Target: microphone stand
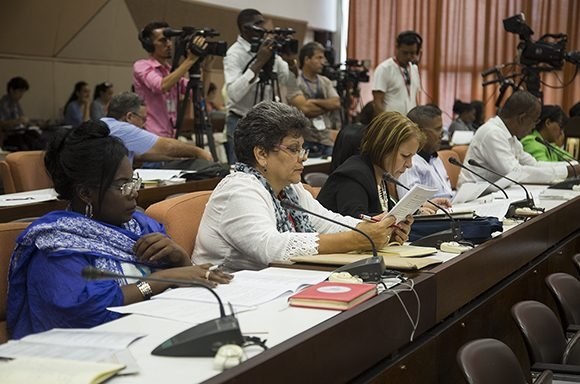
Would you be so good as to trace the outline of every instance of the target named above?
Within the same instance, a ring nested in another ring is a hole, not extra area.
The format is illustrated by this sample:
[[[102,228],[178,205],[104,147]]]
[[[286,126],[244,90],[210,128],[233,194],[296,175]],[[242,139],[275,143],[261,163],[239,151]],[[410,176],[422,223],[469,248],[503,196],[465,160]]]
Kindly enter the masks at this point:
[[[535,204],[533,198],[523,184],[513,179],[499,173],[495,171],[488,167],[484,166],[475,160],[471,159],[467,161],[470,165],[481,168],[494,174],[498,176],[514,183],[521,187],[525,191],[526,199],[524,200],[513,202],[509,204],[517,208],[522,207],[527,207],[531,209],[536,211],[543,212],[544,210],[540,208],[535,207]]]
[[[450,220],[450,229],[434,233],[423,237],[411,243],[411,245],[418,246],[440,247],[441,243],[453,241],[462,244],[472,246],[474,245],[464,240],[462,231],[458,223],[446,209],[430,200],[426,201],[442,211]],[[408,191],[411,189],[387,173],[383,173],[383,179],[396,185]]]
[[[551,185],[548,189],[572,189],[576,185],[580,183],[576,169],[570,160],[565,157],[559,150],[559,149],[552,144],[540,137],[536,137],[535,141],[545,145],[550,153],[554,153],[559,159],[565,161],[571,168],[574,175],[573,177],[569,178],[564,181]]]
[[[495,183],[484,177],[478,173],[467,167],[460,162],[456,159],[456,158],[452,157],[448,159],[448,160],[450,164],[457,166],[475,175],[488,183],[492,185],[502,192],[505,197],[505,198],[509,200],[509,198],[505,190]]]
[[[151,352],[153,355],[166,356],[209,357],[213,357],[222,345],[231,344],[242,345],[244,340],[237,320],[230,305],[231,314],[226,316],[223,304],[216,292],[206,284],[185,280],[158,278],[143,276],[119,274],[113,272],[101,270],[91,266],[88,266],[82,269],[81,275],[88,280],[104,280],[122,278],[130,278],[139,280],[150,281],[174,284],[180,286],[201,287],[210,291],[216,298],[219,304],[220,310],[220,317],[217,319],[206,321],[184,331],[172,337],[161,344]]]
[[[349,272],[352,276],[357,275],[364,281],[380,281],[383,274],[385,273],[392,274],[396,276],[402,275],[396,271],[386,270],[385,262],[383,257],[378,255],[376,247],[372,239],[365,233],[359,229],[324,216],[306,209],[285,199],[286,200],[281,200],[281,206],[287,209],[303,212],[322,219],[347,228],[364,236],[369,242],[371,246],[373,255],[372,257],[348,264],[335,270],[335,272]]]

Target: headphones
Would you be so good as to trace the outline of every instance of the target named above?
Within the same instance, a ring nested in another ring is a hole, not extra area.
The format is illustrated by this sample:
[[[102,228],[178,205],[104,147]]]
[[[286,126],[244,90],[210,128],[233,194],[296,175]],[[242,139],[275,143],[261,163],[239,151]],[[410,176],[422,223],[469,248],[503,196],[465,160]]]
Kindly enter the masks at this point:
[[[138,38],[144,50],[150,53],[153,53],[155,49],[154,46],[153,42],[151,40],[150,36],[145,36],[145,28],[144,28],[138,33]]]
[[[421,36],[415,31],[410,30],[406,31],[400,33],[397,37],[396,42],[397,46],[400,46],[401,44],[408,45],[412,45],[416,44],[418,49],[417,52],[418,56],[420,54],[423,40]]]

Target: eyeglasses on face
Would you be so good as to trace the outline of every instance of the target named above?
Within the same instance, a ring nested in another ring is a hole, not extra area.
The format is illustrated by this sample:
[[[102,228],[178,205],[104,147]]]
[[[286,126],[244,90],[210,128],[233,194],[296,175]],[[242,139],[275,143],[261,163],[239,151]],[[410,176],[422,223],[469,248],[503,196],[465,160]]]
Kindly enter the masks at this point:
[[[135,177],[119,186],[114,186],[118,188],[119,188],[120,191],[122,196],[129,196],[136,192],[139,190],[142,184],[142,180],[137,173],[137,177]]]
[[[305,160],[307,159],[309,153],[309,149],[305,149],[301,147],[290,147],[280,144],[279,143],[276,147],[287,152],[288,153],[295,156],[300,160],[300,159]]]

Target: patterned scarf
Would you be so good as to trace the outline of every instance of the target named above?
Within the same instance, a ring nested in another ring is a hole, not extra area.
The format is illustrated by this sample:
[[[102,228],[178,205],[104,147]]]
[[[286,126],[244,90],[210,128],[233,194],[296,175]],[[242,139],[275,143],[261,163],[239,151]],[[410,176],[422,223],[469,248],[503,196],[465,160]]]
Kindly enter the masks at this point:
[[[122,228],[107,225],[73,212],[57,211],[48,215],[47,220],[39,219],[24,232],[19,238],[11,260],[11,270],[16,270],[23,267],[29,262],[29,258],[34,247],[55,257],[70,255],[70,253],[76,253],[92,255],[95,259],[94,267],[123,275],[122,263],[134,264],[143,275],[149,274],[150,270],[134,257],[133,246],[142,233],[139,223],[134,218],[124,224]],[[127,283],[127,279],[116,279],[122,285]]]
[[[296,205],[300,205],[299,199],[294,189],[289,186],[284,187],[279,197],[275,195],[274,192],[266,179],[257,169],[244,163],[238,162],[234,168],[236,172],[241,172],[255,176],[271,195],[274,206],[277,226],[277,230],[281,233],[288,232],[307,232],[309,233],[316,232],[307,213],[291,210],[287,210],[281,206],[280,200],[286,199]]]

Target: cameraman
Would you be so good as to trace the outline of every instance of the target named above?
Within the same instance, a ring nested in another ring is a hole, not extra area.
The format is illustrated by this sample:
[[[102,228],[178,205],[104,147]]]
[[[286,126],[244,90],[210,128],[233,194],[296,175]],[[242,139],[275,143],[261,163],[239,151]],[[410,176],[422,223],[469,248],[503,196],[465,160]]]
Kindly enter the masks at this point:
[[[164,29],[170,26],[165,22],[151,22],[145,26],[138,36],[143,48],[150,54],[149,58],[138,60],[133,66],[134,87],[136,92],[145,102],[148,107],[146,120],[145,129],[159,136],[171,138],[175,136],[174,126],[177,116],[177,107],[180,95],[184,94],[187,86],[187,79],[183,77],[200,58],[187,49],[187,55],[175,70],[171,72],[171,63],[173,52],[173,44],[170,38],[164,36]],[[197,35],[191,42],[201,49],[205,49],[207,45],[204,38]],[[207,152],[204,157],[211,161],[211,155]]]
[[[324,76],[320,75],[326,62],[325,54],[325,48],[319,43],[315,42],[311,42],[304,45],[300,51],[299,56],[299,63],[301,70],[300,76],[298,78],[298,85],[306,98],[320,108],[320,112],[310,117],[311,123],[310,129],[304,136],[305,143],[304,144],[305,148],[309,149],[312,157],[325,156],[332,156],[333,142],[331,136],[330,129],[338,129],[336,111],[340,109],[341,105],[339,96],[332,84],[331,80]]]
[[[263,15],[256,9],[244,9],[238,14],[237,23],[240,34],[235,42],[228,50],[224,60],[224,73],[227,97],[227,103],[226,107],[228,112],[226,119],[228,160],[231,165],[237,160],[234,151],[234,132],[239,120],[254,106],[260,72],[271,59],[274,52],[274,41],[268,38],[264,39],[256,54],[251,52],[251,43],[253,39],[260,39],[264,37],[263,33],[252,28],[262,29],[265,22]],[[277,73],[280,86],[287,82],[289,70],[288,65],[280,56],[275,54],[272,71]],[[264,100],[271,100],[274,91],[270,85],[265,91]]]

